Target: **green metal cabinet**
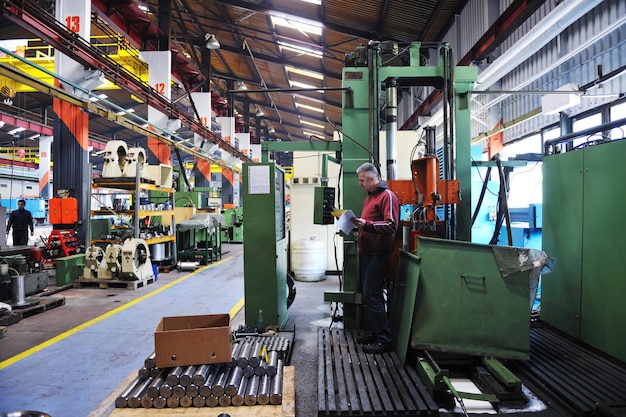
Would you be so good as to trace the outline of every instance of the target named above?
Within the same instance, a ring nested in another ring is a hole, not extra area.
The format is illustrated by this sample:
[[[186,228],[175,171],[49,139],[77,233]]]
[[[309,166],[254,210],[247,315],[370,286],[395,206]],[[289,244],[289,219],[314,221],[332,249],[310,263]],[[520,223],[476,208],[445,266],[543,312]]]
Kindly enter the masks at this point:
[[[272,163],[244,163],[243,168],[243,204],[246,209],[246,225],[244,231],[244,283],[245,305],[245,322],[248,327],[255,328],[259,321],[259,312],[262,310],[264,325],[278,325],[281,329],[287,321],[287,241],[285,207],[285,176],[280,167]]]
[[[625,329],[626,305],[623,300],[626,293],[626,281],[624,277],[624,255],[626,251],[626,222],[623,211],[626,204],[626,190],[621,183],[626,176],[626,165],[623,160],[626,153],[626,141],[617,141],[562,154],[544,157],[543,249],[548,255],[557,259],[554,271],[542,279],[542,320],[583,341],[621,360],[626,362],[626,339],[623,335]]]

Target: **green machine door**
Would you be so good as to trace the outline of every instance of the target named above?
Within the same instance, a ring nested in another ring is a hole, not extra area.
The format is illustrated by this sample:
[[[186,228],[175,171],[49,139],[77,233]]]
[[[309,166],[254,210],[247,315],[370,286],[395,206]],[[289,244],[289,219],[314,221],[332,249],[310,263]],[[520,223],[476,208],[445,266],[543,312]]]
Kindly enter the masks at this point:
[[[580,335],[581,340],[621,360],[626,362],[626,340],[624,336],[626,309],[624,298],[626,291],[626,280],[624,276],[624,257],[626,253],[626,219],[623,214],[626,203],[626,190],[622,183],[626,175],[626,165],[623,160],[626,153],[626,141],[616,141],[610,143],[584,148],[584,185],[583,208],[582,271]]]
[[[245,324],[251,328],[256,328],[259,321],[259,314],[262,310],[264,325],[278,325],[281,329],[287,321],[287,243],[285,209],[285,176],[280,167],[272,163],[243,163],[243,206],[245,210],[244,247],[244,282],[245,304]]]
[[[543,157],[543,228],[542,233],[543,249],[548,256],[555,258],[556,264],[553,272],[545,276],[542,281],[541,319],[578,339],[580,335],[581,273],[582,261],[583,221],[583,150]]]

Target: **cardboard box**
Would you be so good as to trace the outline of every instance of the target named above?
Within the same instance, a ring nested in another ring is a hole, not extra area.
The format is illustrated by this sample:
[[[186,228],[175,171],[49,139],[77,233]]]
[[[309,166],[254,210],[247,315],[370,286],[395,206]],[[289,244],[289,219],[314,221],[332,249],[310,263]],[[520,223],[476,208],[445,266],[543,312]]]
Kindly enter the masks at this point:
[[[226,362],[231,361],[230,327],[229,322],[230,318],[228,314],[219,314],[215,315],[208,315],[163,317],[157,326],[154,337],[155,341],[156,365],[159,368]]]

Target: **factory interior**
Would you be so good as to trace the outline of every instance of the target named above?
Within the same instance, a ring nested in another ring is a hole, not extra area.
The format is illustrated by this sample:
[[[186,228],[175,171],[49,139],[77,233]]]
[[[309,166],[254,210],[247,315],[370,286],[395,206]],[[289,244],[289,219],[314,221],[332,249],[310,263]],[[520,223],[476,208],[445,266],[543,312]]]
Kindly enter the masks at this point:
[[[600,0],[4,0],[0,6],[0,221],[24,215],[17,202],[24,200],[33,225],[24,246],[15,228],[0,235],[0,417],[282,416],[409,416],[626,417],[626,283],[622,258],[626,252],[625,187],[618,185],[626,176],[626,1]],[[352,217],[360,217],[366,197],[357,169],[369,161],[399,202],[399,216],[383,290],[392,336],[391,349],[372,353],[360,341],[369,329],[360,247]]]

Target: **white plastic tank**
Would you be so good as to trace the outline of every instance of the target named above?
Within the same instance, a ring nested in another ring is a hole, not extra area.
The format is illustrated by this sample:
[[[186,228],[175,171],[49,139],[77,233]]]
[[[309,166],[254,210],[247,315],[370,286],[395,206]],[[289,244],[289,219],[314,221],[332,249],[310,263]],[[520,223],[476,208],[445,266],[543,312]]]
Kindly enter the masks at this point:
[[[291,268],[294,273],[294,278],[299,281],[319,281],[325,279],[326,265],[326,251],[325,242],[313,236],[311,237],[298,240],[292,244]]]

